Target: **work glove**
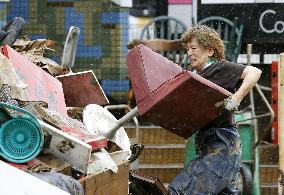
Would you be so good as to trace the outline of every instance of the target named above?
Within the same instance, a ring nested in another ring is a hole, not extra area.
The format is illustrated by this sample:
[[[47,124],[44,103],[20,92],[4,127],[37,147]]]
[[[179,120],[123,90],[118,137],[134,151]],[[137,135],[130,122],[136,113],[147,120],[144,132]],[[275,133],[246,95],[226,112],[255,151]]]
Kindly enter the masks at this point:
[[[239,104],[240,106],[240,101],[236,98],[233,96],[229,96],[229,97],[225,99],[222,101],[216,103],[215,106],[216,107],[218,108],[222,108],[227,110],[233,112],[237,110],[238,110]]]
[[[237,111],[240,104],[240,101],[236,98],[233,96],[229,96],[229,97],[223,100],[223,104],[225,109],[232,112],[235,111]]]

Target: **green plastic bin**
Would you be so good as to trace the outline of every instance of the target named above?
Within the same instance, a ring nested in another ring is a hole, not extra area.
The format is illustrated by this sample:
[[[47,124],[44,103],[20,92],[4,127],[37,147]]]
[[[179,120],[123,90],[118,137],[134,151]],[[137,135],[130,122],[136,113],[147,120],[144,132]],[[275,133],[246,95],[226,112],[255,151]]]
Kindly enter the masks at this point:
[[[234,114],[234,117],[238,127],[241,140],[242,148],[242,153],[241,157],[242,161],[247,162],[251,162],[253,159],[253,137],[252,120],[248,120],[251,119],[251,112],[242,112],[244,113]],[[196,155],[195,144],[195,133],[194,135],[188,138],[186,143],[184,164],[185,163],[186,164],[190,161],[194,159]]]

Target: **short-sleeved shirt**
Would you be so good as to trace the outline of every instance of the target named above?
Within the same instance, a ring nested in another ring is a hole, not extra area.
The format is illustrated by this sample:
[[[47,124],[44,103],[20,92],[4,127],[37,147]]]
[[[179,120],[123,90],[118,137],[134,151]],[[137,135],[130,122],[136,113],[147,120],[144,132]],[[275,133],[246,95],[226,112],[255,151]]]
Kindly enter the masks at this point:
[[[232,93],[234,93],[236,89],[240,82],[241,76],[246,66],[241,64],[232,63],[225,61],[219,61],[221,62],[216,62],[211,65],[210,66],[205,68],[200,72],[198,74],[204,78],[218,85],[219,86],[224,88]],[[220,114],[222,115],[219,116],[208,124],[207,124],[205,128],[218,127],[224,127],[233,126],[234,124],[232,112],[225,110]]]

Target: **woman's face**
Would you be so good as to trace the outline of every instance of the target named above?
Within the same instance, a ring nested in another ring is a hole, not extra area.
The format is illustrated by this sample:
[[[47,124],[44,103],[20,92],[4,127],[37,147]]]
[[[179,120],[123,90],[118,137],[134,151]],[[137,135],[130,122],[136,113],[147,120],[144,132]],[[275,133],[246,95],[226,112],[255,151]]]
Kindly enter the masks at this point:
[[[214,50],[212,49],[208,49],[199,44],[195,38],[192,38],[186,45],[187,51],[189,58],[190,62],[190,66],[194,68],[195,70],[200,71],[201,71],[207,62],[210,57],[214,54]]]

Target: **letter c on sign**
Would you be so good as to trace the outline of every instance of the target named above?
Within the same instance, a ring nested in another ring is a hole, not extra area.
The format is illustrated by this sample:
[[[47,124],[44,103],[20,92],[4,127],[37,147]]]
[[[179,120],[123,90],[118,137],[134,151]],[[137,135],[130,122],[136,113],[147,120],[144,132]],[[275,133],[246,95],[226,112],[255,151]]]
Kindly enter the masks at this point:
[[[259,24],[261,29],[266,33],[273,33],[275,32],[280,33],[284,32],[284,22],[282,21],[276,21],[275,25],[274,23],[274,28],[269,30],[270,29],[266,29],[263,25],[263,17],[267,14],[272,13],[270,14],[275,14],[277,13],[273,10],[269,10],[271,9],[264,11],[261,15],[259,19]]]

